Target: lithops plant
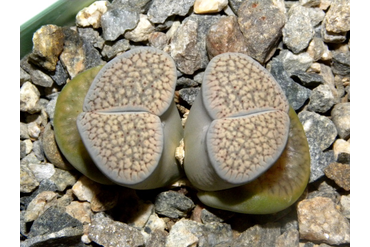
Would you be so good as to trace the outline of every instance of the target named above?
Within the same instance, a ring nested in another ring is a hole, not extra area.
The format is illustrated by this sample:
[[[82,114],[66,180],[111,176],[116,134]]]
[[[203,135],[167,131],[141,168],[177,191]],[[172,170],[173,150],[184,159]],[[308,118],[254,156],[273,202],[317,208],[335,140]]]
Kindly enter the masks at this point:
[[[77,116],[77,127],[83,143],[95,164],[104,175],[112,181],[123,186],[136,189],[152,189],[168,185],[178,179],[182,174],[181,168],[177,163],[174,156],[176,147],[182,138],[183,131],[179,114],[173,100],[177,76],[174,62],[169,55],[159,50],[148,47],[139,47],[126,52],[112,60],[103,67],[95,77],[83,100],[83,111]]]
[[[79,171],[94,181],[104,184],[112,184],[112,182],[101,173],[99,169],[95,166],[82,141],[79,134],[76,123],[77,116],[82,112],[84,98],[93,80],[102,67],[103,66],[98,66],[85,71],[79,74],[70,81],[62,90],[58,97],[55,109],[54,120],[54,129],[56,141],[60,150],[69,162],[71,164]]]
[[[204,204],[217,208],[244,213],[271,213],[279,211],[289,206],[296,201],[306,187],[309,177],[310,161],[307,141],[300,123],[294,111],[290,108],[287,100],[281,88],[267,70],[247,55],[236,53],[225,53],[212,58],[205,72],[201,91],[191,109],[185,126],[184,139],[186,152],[184,166],[186,176],[194,186],[200,190],[198,197]]]
[[[157,49],[146,47],[140,47],[129,51],[114,59],[104,66],[95,78],[84,100],[83,111],[77,118],[77,126],[83,142],[90,155],[99,169],[110,179],[117,184],[136,189],[152,189],[167,185],[181,176],[181,169],[177,164],[174,156],[176,147],[182,138],[182,127],[180,117],[173,100],[177,76],[175,63],[168,54]]]

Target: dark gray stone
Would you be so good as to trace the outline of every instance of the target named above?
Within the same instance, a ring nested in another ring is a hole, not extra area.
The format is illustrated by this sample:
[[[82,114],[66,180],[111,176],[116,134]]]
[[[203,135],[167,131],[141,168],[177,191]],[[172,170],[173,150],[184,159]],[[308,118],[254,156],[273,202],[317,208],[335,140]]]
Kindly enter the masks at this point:
[[[184,195],[174,191],[167,191],[159,194],[157,196],[155,200],[155,211],[157,214],[166,216],[172,218],[177,218],[186,216],[195,206],[192,200]]]
[[[45,159],[44,152],[42,142],[39,140],[37,140],[33,142],[33,148],[32,150],[37,158],[39,159],[37,160],[44,161]]]
[[[20,247],[41,247],[45,246],[52,247],[82,247],[86,246],[81,242],[81,237],[83,233],[82,227],[67,227],[59,231],[33,237],[26,240],[20,243]]]
[[[176,86],[185,87],[189,87],[198,86],[198,83],[195,81],[189,78],[185,77],[181,77],[177,79]]]
[[[322,151],[326,150],[335,141],[337,134],[337,130],[333,122],[327,117],[318,114],[313,112],[303,111],[298,114],[299,119],[302,124],[303,128],[308,139],[311,138],[316,142],[317,142]]]
[[[103,37],[105,40],[114,41],[127,30],[134,29],[137,25],[139,21],[139,12],[134,10],[130,10],[121,8],[112,8],[103,14],[101,18],[101,24],[103,32]]]
[[[169,0],[153,0],[148,11],[147,16],[148,14],[148,19],[153,23],[164,23],[167,18],[173,15],[177,15],[184,16],[188,13],[190,9],[194,4],[195,0],[181,0],[177,1]]]
[[[134,9],[139,11],[142,13],[147,12],[152,1],[153,0],[134,0],[136,1],[128,0],[113,0],[112,5],[116,8]]]
[[[237,13],[240,6],[245,0],[229,0],[229,4],[234,13]]]
[[[271,65],[270,72],[282,88],[290,104],[294,110],[300,109],[306,101],[311,95],[311,90],[300,85],[291,79],[288,74],[285,70],[282,62],[278,58],[273,58],[269,65]]]
[[[350,74],[350,52],[343,52],[335,51],[333,52],[332,65],[332,69],[333,73],[339,75],[346,76]]]
[[[31,77],[25,70],[20,67],[20,85],[21,87],[23,83],[27,81],[30,81],[31,79]]]
[[[307,195],[307,199],[311,199],[317,197],[324,197],[332,199],[334,203],[339,203],[341,195],[337,192],[335,188],[334,188],[326,182],[324,181],[322,181],[318,186],[317,190],[316,190],[312,192]]]
[[[184,88],[179,90],[179,94],[180,96],[187,104],[192,105],[194,102],[197,96],[200,91],[200,88],[198,87],[196,88]]]
[[[97,66],[102,65],[105,63],[102,59],[99,51],[94,47],[94,43],[93,43],[85,37],[83,36],[81,36],[81,37],[83,41],[83,49],[86,55],[85,62],[85,69],[87,69],[92,68]]]
[[[81,222],[71,216],[58,207],[51,207],[48,209],[34,221],[30,230],[29,236],[32,237],[49,233],[58,232],[66,228],[70,227],[80,229],[82,230],[83,227]]]
[[[290,77],[295,81],[302,85],[303,86],[312,89],[322,84],[324,84],[324,80],[322,76],[318,74],[314,73],[308,73],[300,70],[298,71],[294,71],[291,75]]]
[[[228,219],[235,215],[235,213],[229,211],[225,211],[216,209],[207,209],[205,208],[201,210],[201,216],[200,214],[201,219],[204,224],[208,223],[217,222],[223,222]]]
[[[64,85],[69,77],[68,73],[65,69],[60,60],[58,60],[55,71],[49,73],[50,76],[58,86]]]
[[[310,111],[312,111],[320,113],[324,113],[331,109],[335,102],[335,98],[330,87],[331,86],[324,84],[326,85],[321,85],[313,89],[310,97],[310,101],[307,108]]]
[[[322,151],[319,145],[314,139],[310,138],[307,139],[309,147],[311,163],[310,168],[310,178],[309,182],[311,183],[315,181],[324,176],[324,171],[327,166],[332,162],[335,160],[334,153],[332,150],[325,152]]]
[[[130,49],[130,44],[128,40],[124,39],[121,39],[115,42],[106,42],[103,49],[101,53],[106,59],[110,60],[115,57],[118,53],[123,52],[129,49]]]
[[[79,28],[77,29],[79,34],[83,40],[85,42],[93,45],[93,47],[97,48],[100,50],[103,48],[105,41],[99,34],[100,33],[92,28]]]
[[[278,43],[282,34],[282,29],[284,26],[286,17],[284,13],[270,1],[259,0],[255,1],[244,1],[240,6],[237,13],[239,26],[245,38],[245,44],[248,48],[248,54],[262,64],[266,63],[273,55],[278,45]]]
[[[33,84],[38,85],[44,87],[51,87],[53,83],[53,79],[48,75],[43,72],[37,67],[29,62],[28,57],[29,59],[29,55],[26,55],[20,62],[20,64],[21,68],[25,70],[30,76],[33,83]]]

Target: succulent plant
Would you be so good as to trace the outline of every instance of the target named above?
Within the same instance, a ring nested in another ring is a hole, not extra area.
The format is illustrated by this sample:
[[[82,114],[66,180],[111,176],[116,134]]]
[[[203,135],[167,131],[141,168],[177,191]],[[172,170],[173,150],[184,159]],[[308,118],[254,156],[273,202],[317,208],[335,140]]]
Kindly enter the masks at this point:
[[[179,114],[173,100],[177,76],[174,61],[165,53],[157,49],[140,47],[129,51],[117,57],[105,65],[95,77],[89,89],[83,97],[83,111],[78,113],[77,122],[77,127],[83,143],[95,164],[104,175],[115,183],[128,187],[138,189],[151,189],[165,186],[176,180],[182,175],[182,171],[175,159],[175,150],[183,135],[183,131]],[[90,162],[88,168],[85,163],[82,168],[84,175],[90,167]],[[58,110],[64,106],[61,102]]]
[[[177,164],[174,156],[176,147],[182,138],[182,129],[181,120],[173,100],[177,76],[175,63],[167,53],[153,48],[143,47],[130,50],[109,62],[96,76],[85,98],[83,112],[77,117],[77,125],[84,144],[98,168],[115,183],[128,187],[138,189],[151,189],[161,187],[173,182],[181,176],[181,168]]]
[[[76,169],[89,178],[97,182],[104,184],[113,184],[110,180],[101,173],[99,169],[95,166],[82,141],[79,134],[76,123],[77,116],[82,112],[84,98],[93,80],[102,67],[103,66],[98,66],[85,71],[74,77],[62,90],[58,97],[55,109],[54,120],[54,129],[56,141],[60,150],[65,157]]]
[[[272,213],[283,209],[296,201],[306,187],[309,178],[310,160],[307,141],[299,121],[293,110],[289,108],[289,104],[281,88],[271,75],[259,64],[247,55],[236,53],[224,53],[213,58],[207,67],[204,77],[201,91],[191,109],[185,126],[184,137],[186,155],[184,166],[186,176],[194,186],[200,190],[198,197],[204,204],[214,207],[244,213]]]
[[[295,112],[291,108],[281,88],[270,74],[259,64],[247,55],[236,53],[224,53],[213,58],[206,69],[201,90],[191,109],[183,132],[179,114],[173,100],[176,82],[176,66],[170,56],[163,51],[147,47],[140,47],[128,51],[109,62],[103,68],[99,67],[84,72],[77,76],[63,89],[58,98],[54,121],[56,140],[62,152],[73,166],[88,177],[100,183],[108,183],[112,181],[117,184],[136,189],[152,189],[165,186],[175,181],[185,174],[194,187],[198,189],[198,197],[203,203],[212,207],[243,213],[265,214],[280,211],[295,202],[303,192],[309,179],[310,161],[308,145],[304,132]],[[184,136],[185,152],[184,172],[175,159],[175,150]]]

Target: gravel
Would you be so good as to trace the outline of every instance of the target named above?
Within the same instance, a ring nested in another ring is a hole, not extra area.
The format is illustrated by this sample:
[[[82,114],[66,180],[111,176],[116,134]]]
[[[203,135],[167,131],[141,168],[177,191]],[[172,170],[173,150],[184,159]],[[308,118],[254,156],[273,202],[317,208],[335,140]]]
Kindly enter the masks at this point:
[[[349,0],[325,1],[311,0],[289,1],[278,0],[274,1],[257,0],[252,2],[239,0],[229,0],[226,8],[215,13],[197,14],[193,12],[194,0],[169,1],[153,0],[130,1],[126,0],[100,1],[98,9],[92,5],[78,16],[78,25],[70,28],[47,25],[35,36],[33,53],[20,59],[20,246],[219,246],[309,246],[350,245],[350,81],[350,15]],[[217,54],[230,51],[236,51],[248,54],[268,69],[282,87],[291,105],[298,115],[307,137],[311,155],[311,176],[306,190],[299,200],[287,209],[272,215],[249,215],[214,209],[201,204],[196,196],[197,190],[186,182],[179,182],[171,187],[147,191],[135,190],[113,185],[102,185],[90,180],[69,165],[55,144],[53,130],[53,116],[57,95],[68,82],[79,73],[89,68],[104,64],[123,52],[137,46],[153,46],[164,50],[175,60],[179,78],[176,88],[175,101],[181,115],[184,119],[201,87],[204,71],[210,59]],[[254,19],[254,24],[250,26],[250,18]],[[202,0],[209,5],[212,0]]]

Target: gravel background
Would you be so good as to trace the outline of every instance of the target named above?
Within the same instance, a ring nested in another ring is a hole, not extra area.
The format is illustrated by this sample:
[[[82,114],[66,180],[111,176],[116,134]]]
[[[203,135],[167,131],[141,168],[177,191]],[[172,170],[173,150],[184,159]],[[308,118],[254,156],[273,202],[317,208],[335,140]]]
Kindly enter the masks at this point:
[[[209,6],[211,1],[204,0],[205,6],[194,4],[194,0],[171,1],[147,0],[129,1],[100,1],[79,13],[76,18],[76,26],[69,28],[48,25],[41,28],[34,37],[34,50],[20,61],[20,236],[21,246],[242,246],[349,246],[350,218],[350,52],[349,0],[334,0],[268,1],[219,0],[216,7]],[[134,47],[143,45],[156,47],[169,53],[176,62],[178,75],[175,101],[181,115],[186,116],[201,86],[203,72],[212,57],[223,52],[234,51],[246,53],[264,65],[276,79],[283,89],[291,105],[296,111],[307,135],[311,157],[311,176],[306,191],[296,203],[287,209],[272,215],[247,215],[212,209],[200,203],[196,196],[196,190],[184,180],[173,187],[149,191],[137,191],[117,186],[99,185],[73,169],[58,151],[54,141],[53,120],[55,104],[59,93],[65,84],[79,73],[89,68],[104,64],[119,54]]]

